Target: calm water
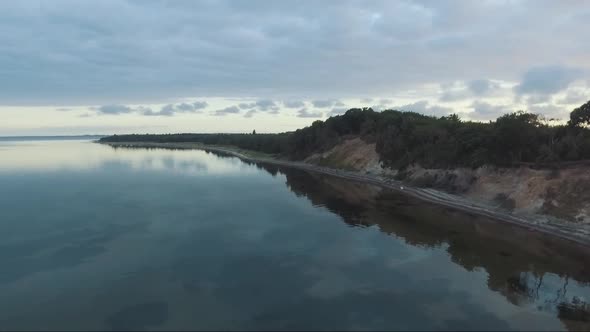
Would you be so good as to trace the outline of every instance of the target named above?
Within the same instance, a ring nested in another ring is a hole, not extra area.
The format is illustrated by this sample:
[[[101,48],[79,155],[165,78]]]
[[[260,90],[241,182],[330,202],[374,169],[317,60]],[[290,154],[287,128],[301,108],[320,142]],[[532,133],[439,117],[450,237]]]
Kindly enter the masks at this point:
[[[440,207],[432,206],[370,186],[305,172],[251,164],[205,152],[155,149],[115,149],[85,141],[0,141],[0,330],[13,329],[374,329],[590,329],[590,270],[589,257],[579,248],[516,228]]]

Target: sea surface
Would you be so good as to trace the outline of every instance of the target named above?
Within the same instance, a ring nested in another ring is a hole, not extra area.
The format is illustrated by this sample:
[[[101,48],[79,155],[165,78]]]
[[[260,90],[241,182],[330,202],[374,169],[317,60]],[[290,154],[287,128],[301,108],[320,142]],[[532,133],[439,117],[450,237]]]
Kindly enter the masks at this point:
[[[138,149],[114,148],[84,140],[26,140],[0,140],[0,330],[160,330],[164,329],[241,330],[357,330],[426,329],[549,330],[590,329],[590,255],[580,247],[499,222],[423,202],[373,186],[312,173],[267,165],[246,163],[238,159],[195,150]]]

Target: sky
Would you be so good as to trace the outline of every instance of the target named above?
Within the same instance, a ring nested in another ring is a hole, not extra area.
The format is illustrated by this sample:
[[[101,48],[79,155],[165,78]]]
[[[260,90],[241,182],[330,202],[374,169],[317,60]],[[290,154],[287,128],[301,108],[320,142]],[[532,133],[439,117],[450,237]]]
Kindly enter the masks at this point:
[[[489,121],[507,112],[525,110],[550,118],[567,119],[570,111],[590,99],[590,2],[573,0],[396,1],[392,0],[346,1],[205,0],[201,1],[113,0],[89,1],[69,0],[7,1],[0,1],[0,136],[196,132],[279,132],[297,129],[355,107],[371,107],[375,110],[396,109],[438,116],[455,113],[465,120]]]

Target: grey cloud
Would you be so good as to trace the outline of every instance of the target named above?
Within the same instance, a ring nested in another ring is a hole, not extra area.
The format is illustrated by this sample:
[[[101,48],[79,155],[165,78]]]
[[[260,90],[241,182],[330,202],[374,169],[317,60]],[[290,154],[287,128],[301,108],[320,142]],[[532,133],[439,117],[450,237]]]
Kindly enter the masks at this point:
[[[91,107],[90,109],[102,115],[114,115],[127,114],[135,111],[130,107],[124,105],[120,105],[114,104],[112,105],[105,105],[97,107]]]
[[[589,100],[590,100],[590,95],[587,91],[579,89],[574,89],[576,90],[569,90],[564,98],[557,101],[558,104],[562,104],[575,105],[584,103]]]
[[[337,100],[330,99],[327,99],[323,100],[314,100],[311,102],[314,107],[319,108],[328,108],[334,106],[343,106],[345,105],[341,102]]]
[[[392,103],[393,101],[390,99],[382,99],[378,102],[382,105],[388,105]]]
[[[305,108],[301,109],[300,109],[297,114],[297,117],[304,118],[319,118],[323,117],[323,113],[315,110],[310,112]]]
[[[257,112],[256,110],[249,110],[249,111],[245,113],[244,117],[249,118],[253,117]]]
[[[240,109],[245,110],[252,109],[256,107],[256,103],[242,103],[238,104],[238,106]]]
[[[258,110],[264,112],[268,112],[268,111],[272,112],[276,112],[280,109],[279,108],[275,102],[271,100],[263,99],[264,100],[259,100],[255,103]]]
[[[489,103],[478,101],[474,101],[470,106],[473,111],[468,114],[469,118],[473,120],[494,120],[500,116],[505,113],[510,112],[508,106],[504,105],[494,105]]]
[[[134,108],[129,106],[116,104],[106,105],[95,107],[90,107],[89,109],[95,112],[99,115],[114,115],[135,113],[147,116],[173,116],[178,113],[200,113],[202,108],[204,108],[208,106],[207,102],[204,101],[200,102],[196,102],[189,104],[185,103],[164,105],[159,111],[153,111],[150,107],[139,106]]]
[[[149,108],[146,108],[139,113],[146,116],[173,116],[175,112],[174,105],[170,104],[169,104],[164,106],[160,109],[161,110],[156,112]]]
[[[54,110],[61,112],[68,112],[74,110],[70,108],[57,108]]]
[[[176,108],[181,111],[190,112],[194,111],[194,105],[185,103],[181,103],[181,104],[176,105]]]
[[[582,76],[582,70],[575,68],[553,65],[555,66],[547,66],[531,68],[525,73],[520,84],[515,86],[514,90],[517,95],[532,94],[553,94],[561,91],[565,89],[574,81]]]
[[[479,79],[475,80],[471,80],[466,84],[469,90],[476,96],[484,96],[497,89],[500,87],[499,84],[487,79]]]
[[[441,95],[439,99],[440,101],[445,102],[449,102],[466,99],[470,97],[470,94],[465,90],[459,90],[457,91],[444,91]]]
[[[241,103],[236,106],[242,110],[253,110],[263,112],[267,112],[273,114],[277,114],[280,108],[277,103],[272,100],[268,99],[261,99],[254,102],[248,103]],[[249,112],[247,117],[250,117],[257,112]]]
[[[452,113],[452,108],[435,105],[430,105],[428,101],[423,100],[417,102],[401,106],[396,108],[405,111],[415,112],[427,115],[438,116],[443,116]]]
[[[160,111],[160,113],[161,115],[170,116],[174,115],[175,109],[174,105],[170,104],[163,106]]]
[[[240,108],[236,106],[231,106],[218,110],[216,110],[213,114],[213,115],[218,116],[224,116],[230,114],[235,114],[240,113]]]
[[[533,1],[524,0],[517,5],[503,1],[440,2],[436,1],[310,1],[303,6],[295,2],[219,1],[186,1],[170,3],[158,1],[76,1],[56,0],[40,7],[36,1],[0,1],[0,42],[2,49],[0,68],[7,68],[0,83],[0,105],[52,105],[157,104],[176,98],[217,96],[246,98],[253,96],[283,101],[296,93],[298,98],[320,99],[326,96],[342,99],[354,96],[382,96],[393,92],[418,91],[427,84],[454,81],[468,81],[476,77],[489,77],[515,83],[531,64],[531,58],[538,64],[559,63],[565,66],[580,66],[587,70],[590,65],[583,61],[590,52],[590,44],[586,42],[587,20],[575,19],[587,10],[587,3],[550,1],[539,5]],[[531,84],[527,78],[519,88],[519,92],[554,90],[555,87]]]
[[[440,101],[447,102],[467,99],[475,97],[482,97],[491,95],[500,89],[500,85],[497,83],[487,79],[477,79],[472,81],[447,83],[441,84],[442,93],[439,99]]]
[[[200,113],[202,109],[208,107],[208,103],[204,101],[198,101],[191,103],[169,104],[165,105],[157,112],[155,112],[150,109],[145,109],[140,111],[141,115],[152,116],[173,116],[179,113]]]
[[[203,109],[208,107],[208,103],[205,101],[195,101],[197,102],[189,103],[184,103],[176,104],[174,107],[175,111],[192,113],[197,112]]]
[[[283,105],[287,108],[301,108],[305,106],[305,103],[302,101],[295,100],[293,101],[283,101]]]
[[[361,101],[359,102],[364,103],[371,103],[373,100],[373,98],[363,98],[359,100]]]
[[[197,101],[192,103],[193,109],[194,110],[200,110],[208,107],[208,103],[205,101]]]

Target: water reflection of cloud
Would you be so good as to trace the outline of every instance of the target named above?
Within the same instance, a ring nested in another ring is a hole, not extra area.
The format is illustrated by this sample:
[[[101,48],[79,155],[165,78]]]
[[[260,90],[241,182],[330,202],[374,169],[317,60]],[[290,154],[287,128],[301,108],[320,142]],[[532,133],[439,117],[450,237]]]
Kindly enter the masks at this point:
[[[105,225],[99,229],[93,230],[89,228],[76,228],[53,234],[47,234],[37,237],[33,237],[24,241],[0,243],[0,261],[5,268],[0,272],[0,284],[15,282],[39,272],[46,272],[59,269],[71,268],[81,264],[89,259],[105,252],[107,243],[118,237],[138,229],[136,225],[112,225]]]
[[[45,141],[32,143],[20,142],[4,145],[0,151],[0,172],[51,171],[67,170],[72,171],[81,171],[106,167],[110,169],[116,168],[121,169],[161,171],[171,171],[191,175],[218,174],[252,174],[261,172],[255,166],[245,164],[236,158],[226,158],[200,150],[188,150],[124,148],[115,148],[86,141]]]
[[[18,195],[38,200],[36,208],[52,214],[53,223],[43,223],[41,235],[28,241],[0,242],[0,260],[13,270],[0,271],[3,311],[0,326],[23,326],[24,322],[64,326],[53,317],[71,317],[80,326],[120,329],[278,329],[475,329],[484,326],[491,329],[529,329],[536,323],[549,330],[583,323],[585,313],[570,305],[588,298],[584,260],[563,248],[546,244],[546,239],[489,223],[473,221],[474,217],[423,204],[373,188],[298,171],[270,169],[271,176],[244,179],[211,177],[212,181],[185,181],[183,177],[168,178],[167,174],[253,174],[265,168],[197,151],[107,149],[91,167],[106,171],[72,177],[67,173],[46,183],[63,187],[47,190],[44,196],[21,189]],[[122,223],[135,220],[146,228],[129,235],[125,228],[101,227],[111,220]],[[13,182],[7,193],[39,181],[34,177],[23,177]],[[64,227],[62,210],[88,218],[74,219]],[[149,171],[126,182],[126,171]],[[27,303],[32,298],[47,298],[53,305]],[[93,227],[67,229],[94,220]],[[501,236],[508,233],[523,243],[515,243]],[[20,228],[24,238],[31,236],[27,228]]]

